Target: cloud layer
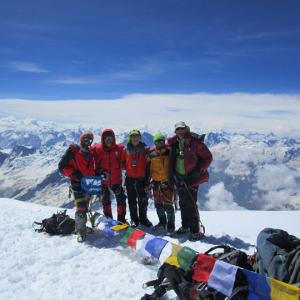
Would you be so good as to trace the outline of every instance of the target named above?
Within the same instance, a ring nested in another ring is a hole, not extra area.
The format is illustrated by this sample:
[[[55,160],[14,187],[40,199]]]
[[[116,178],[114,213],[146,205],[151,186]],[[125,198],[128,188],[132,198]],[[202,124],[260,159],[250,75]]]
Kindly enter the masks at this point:
[[[206,203],[205,204],[205,208],[208,210],[238,210],[245,209],[240,206],[234,201],[234,198],[232,193],[226,190],[223,182],[221,182],[211,187],[206,195],[208,199]]]
[[[250,94],[242,93],[222,94],[195,93],[197,94],[132,94],[119,99],[109,100],[43,101],[34,101],[18,99],[0,99],[1,110],[0,117],[12,116],[19,118],[34,118],[40,120],[49,120],[58,122],[87,125],[94,124],[122,128],[147,126],[154,129],[171,128],[178,121],[183,120],[190,124],[192,128],[197,127],[207,131],[212,130],[255,131],[273,131],[279,133],[289,133],[300,128],[300,95]]]

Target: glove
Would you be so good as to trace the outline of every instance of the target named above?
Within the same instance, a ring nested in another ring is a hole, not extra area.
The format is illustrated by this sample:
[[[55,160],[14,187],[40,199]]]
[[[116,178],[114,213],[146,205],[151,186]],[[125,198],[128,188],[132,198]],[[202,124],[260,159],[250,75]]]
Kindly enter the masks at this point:
[[[108,174],[105,172],[101,170],[96,170],[95,175],[100,177],[104,180],[107,179],[108,175],[107,177]]]
[[[185,183],[184,179],[185,177],[177,175],[175,175],[173,176],[174,184],[175,184],[177,188],[179,188],[183,187]]]
[[[160,185],[161,189],[166,189],[170,187],[169,183],[167,182],[169,181],[163,181],[163,183],[162,181]]]
[[[191,185],[192,184],[199,179],[205,170],[203,169],[198,169],[191,171],[186,177],[186,181],[188,185]]]
[[[81,180],[83,176],[81,172],[79,170],[75,170],[74,172],[73,170],[72,176],[79,181]]]

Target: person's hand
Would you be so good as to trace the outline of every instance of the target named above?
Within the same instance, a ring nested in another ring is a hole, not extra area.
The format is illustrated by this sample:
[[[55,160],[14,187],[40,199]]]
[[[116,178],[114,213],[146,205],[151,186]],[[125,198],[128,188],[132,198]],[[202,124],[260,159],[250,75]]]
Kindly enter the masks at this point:
[[[78,170],[74,170],[76,171],[73,171],[72,176],[79,181],[81,181],[82,177],[83,177],[82,173]]]

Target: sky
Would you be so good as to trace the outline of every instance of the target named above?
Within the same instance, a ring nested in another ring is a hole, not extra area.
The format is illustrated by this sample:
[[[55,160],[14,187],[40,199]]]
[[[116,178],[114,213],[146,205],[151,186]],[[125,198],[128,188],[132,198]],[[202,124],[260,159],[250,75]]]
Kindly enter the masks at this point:
[[[86,1],[72,0],[31,0],[23,1],[1,1],[0,8],[0,98],[7,99],[16,98],[38,100],[93,99],[115,99],[134,94],[191,94],[198,93],[221,94],[239,93],[257,94],[300,94],[300,2],[296,0],[277,1],[269,0],[222,1],[194,0],[187,1],[169,0],[118,0],[112,1],[92,0]]]

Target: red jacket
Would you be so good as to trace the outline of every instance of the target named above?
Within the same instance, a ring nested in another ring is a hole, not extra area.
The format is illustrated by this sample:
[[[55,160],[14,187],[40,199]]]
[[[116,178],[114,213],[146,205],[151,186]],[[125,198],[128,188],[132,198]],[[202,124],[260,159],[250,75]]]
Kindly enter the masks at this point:
[[[198,185],[204,182],[207,182],[209,178],[209,174],[207,170],[212,161],[212,155],[206,145],[202,142],[192,133],[187,132],[184,138],[185,142],[184,153],[184,165],[187,178],[189,175],[192,179],[191,185]],[[171,149],[170,160],[170,176],[173,176],[175,173],[177,151],[178,149],[178,138],[176,135],[168,139],[168,145]]]
[[[128,177],[135,178],[145,178],[146,176],[147,157],[149,150],[147,146],[143,143],[141,142],[135,147],[129,142],[124,153],[123,158],[125,169]]]
[[[102,182],[107,186],[111,186],[116,184],[120,184],[122,181],[122,159],[124,151],[124,145],[116,144],[115,135],[112,129],[107,129],[102,132],[101,138],[101,144],[98,144],[92,147],[92,151],[95,159],[96,167],[97,172],[104,172],[108,174],[107,178]],[[105,145],[104,140],[106,135],[111,134],[113,137],[113,144],[108,149]]]
[[[59,169],[61,173],[68,177],[74,182],[79,182],[78,178],[73,176],[74,171],[80,172],[82,176],[95,176],[95,163],[94,158],[90,150],[86,154],[79,149],[81,148],[77,145],[70,145],[65,153],[59,163]]]

